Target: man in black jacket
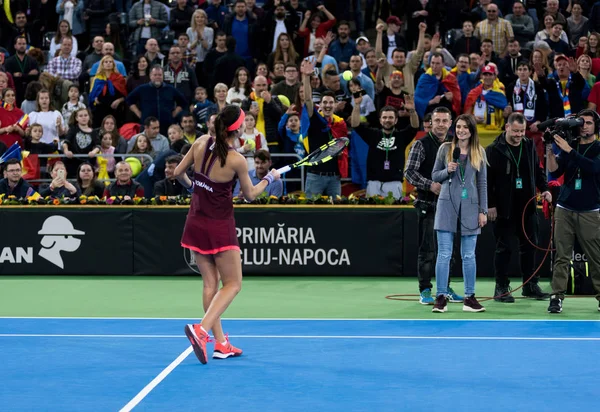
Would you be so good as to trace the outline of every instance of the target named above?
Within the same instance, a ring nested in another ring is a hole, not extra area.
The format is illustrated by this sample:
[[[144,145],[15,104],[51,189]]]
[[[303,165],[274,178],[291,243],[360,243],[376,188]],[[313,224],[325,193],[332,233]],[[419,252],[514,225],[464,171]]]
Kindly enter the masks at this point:
[[[180,154],[168,157],[166,160],[165,173],[166,178],[155,183],[154,188],[154,196],[176,196],[181,195],[183,196],[188,195],[188,190],[180,184],[174,176],[174,171],[183,158]]]
[[[535,247],[530,243],[537,244],[538,231],[535,201],[528,203],[536,194],[536,187],[541,191],[545,200],[551,203],[552,197],[548,189],[545,172],[541,167],[533,142],[525,138],[526,118],[520,113],[514,113],[509,116],[503,133],[486,149],[488,164],[487,178],[488,182],[488,219],[494,223],[494,233],[496,240],[496,248],[494,262],[496,285],[494,294],[496,302],[513,303],[514,299],[509,288],[510,282],[508,275],[511,251],[510,242],[512,236],[518,236],[521,273],[523,281],[527,282],[522,290],[522,296],[545,300],[549,294],[543,293],[538,284],[539,276],[530,279],[535,270]],[[522,225],[523,213],[526,218]]]
[[[6,197],[14,195],[17,199],[24,198],[31,196],[36,192],[22,177],[22,168],[19,160],[13,158],[8,160],[2,164],[6,178],[0,180],[0,195],[5,195]]]

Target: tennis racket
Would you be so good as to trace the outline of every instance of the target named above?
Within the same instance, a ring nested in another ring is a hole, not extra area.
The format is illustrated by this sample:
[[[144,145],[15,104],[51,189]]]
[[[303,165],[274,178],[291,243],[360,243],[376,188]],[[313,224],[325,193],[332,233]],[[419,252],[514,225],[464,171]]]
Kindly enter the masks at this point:
[[[295,163],[278,169],[277,170],[278,174],[283,174],[295,169],[306,166],[316,166],[324,163],[338,156],[349,144],[349,139],[343,136],[342,138],[334,139],[323,145],[309,154],[309,155]]]

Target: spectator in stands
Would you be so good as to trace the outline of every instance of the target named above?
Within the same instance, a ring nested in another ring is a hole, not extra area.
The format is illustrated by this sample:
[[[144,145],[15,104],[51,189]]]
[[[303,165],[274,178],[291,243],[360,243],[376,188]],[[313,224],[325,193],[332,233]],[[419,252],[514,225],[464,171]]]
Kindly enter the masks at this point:
[[[182,128],[178,125],[174,124],[174,125],[169,126],[168,133],[168,138],[170,142],[170,149],[175,152],[180,153],[184,145],[190,144],[184,137]]]
[[[166,61],[166,56],[160,52],[160,47],[158,42],[155,38],[151,38],[146,41],[145,47],[144,45],[146,51],[144,55],[147,59],[151,68],[156,65],[162,66],[161,67],[165,65]]]
[[[303,60],[301,68],[304,99],[306,112],[310,121],[308,128],[308,152],[311,152],[326,143],[332,138],[346,137],[348,133],[346,123],[341,119],[334,117],[336,97],[334,93],[327,91],[321,94],[320,111],[316,112],[312,99],[312,90],[310,77],[314,72],[314,64]],[[308,198],[317,195],[325,195],[333,197],[341,194],[341,178],[347,177],[348,171],[347,151],[339,155],[337,161],[327,162],[318,166],[310,167],[307,172],[305,191]]]
[[[255,115],[258,131],[264,135],[268,143],[268,150],[277,153],[281,152],[280,144],[277,133],[277,126],[283,113],[283,108],[277,96],[273,96],[267,89],[267,79],[262,76],[257,76],[254,81],[254,90],[247,99],[242,102],[242,109]]]
[[[42,154],[44,155],[58,153],[59,147],[58,143],[59,143],[58,139],[49,144],[40,142],[43,135],[43,128],[40,124],[34,123],[29,126],[29,132],[24,141],[24,148],[32,154]],[[46,158],[39,158],[40,171],[45,171],[47,160]]]
[[[5,46],[11,55],[15,53],[16,40],[19,36],[25,38],[26,44],[36,47],[41,47],[41,39],[39,31],[35,30],[33,24],[34,20],[30,22],[24,10],[21,11],[17,11],[14,16],[14,25],[11,26],[9,35],[5,42]]]
[[[461,103],[461,92],[456,77],[452,75],[444,67],[444,58],[441,53],[433,52],[430,58],[430,67],[425,74],[420,77],[415,93],[415,99],[416,109],[420,117],[440,106],[445,107],[452,111],[455,115],[460,113]]]
[[[42,197],[65,198],[77,197],[81,194],[78,188],[67,180],[67,171],[65,165],[62,161],[55,161],[49,169],[52,181],[49,185],[42,185],[39,192]]]
[[[124,118],[125,110],[124,102],[127,95],[126,84],[125,78],[117,71],[114,58],[110,55],[105,55],[100,62],[100,67],[96,75],[92,79],[88,102],[88,104],[95,118],[94,127],[99,127],[101,122],[107,115],[112,114],[117,118],[117,124],[122,124]]]
[[[270,153],[267,150],[261,149],[254,154],[254,169],[249,171],[249,176],[254,185],[261,181],[267,174],[271,168],[272,164]],[[275,196],[278,198],[283,195],[283,182],[279,179],[269,184],[268,184],[264,191],[269,196]],[[243,198],[243,193],[240,189],[239,179],[234,187],[233,196]]]
[[[148,58],[143,55],[139,55],[135,60],[132,65],[132,69],[130,74],[127,78],[126,87],[127,93],[131,93],[135,88],[141,85],[146,84],[150,82],[149,71],[150,73],[150,66]]]
[[[71,80],[64,79],[59,76],[54,76],[46,71],[42,71],[39,77],[39,80],[42,85],[44,89],[48,90],[50,93],[52,105],[56,108],[62,109],[62,106],[69,100],[68,96],[68,92],[69,88],[73,83]],[[69,119],[65,119],[66,122]]]
[[[198,136],[196,132],[196,125],[194,119],[194,115],[189,113],[182,116],[181,122],[182,134],[185,139],[187,143],[193,144]]]
[[[167,26],[168,22],[167,12],[160,2],[153,0],[142,0],[133,5],[129,12],[129,27],[133,32],[132,39],[137,45],[137,49],[136,54],[143,54],[147,40],[151,38],[156,39],[160,38],[160,33],[163,28]]]
[[[120,134],[116,126],[116,121],[115,117],[111,115],[107,115],[102,121],[100,128],[100,132],[104,133],[105,132],[111,133],[112,139],[111,145],[116,148],[114,153],[119,154],[123,154],[127,153],[127,142]]]
[[[487,15],[487,8],[492,2],[492,0],[479,0],[479,5],[474,8],[471,10],[471,14],[472,14],[478,18],[475,20],[481,21],[486,19]],[[499,11],[499,17],[502,17],[502,13],[503,12]]]
[[[121,39],[121,35],[119,25],[116,23],[107,23],[105,30],[105,41],[113,44],[115,51],[114,58],[122,60],[126,57],[125,51],[123,47],[123,42]]]
[[[206,110],[206,116],[209,117],[213,114],[217,114],[221,112],[225,107],[227,105],[226,100],[228,88],[224,83],[219,83],[215,85],[214,89],[215,103]]]
[[[228,8],[222,4],[222,0],[212,0],[211,4],[207,7],[206,11],[208,18],[208,24],[215,30],[221,30],[224,26],[224,22],[225,18],[229,12]]]
[[[390,106],[383,107],[379,112],[379,120],[381,128],[370,128],[361,124],[360,107],[363,97],[354,97],[354,106],[351,118],[351,126],[366,143],[369,147],[367,162],[367,196],[374,196],[379,195],[385,197],[391,192],[396,200],[403,197],[403,174],[406,148],[413,139],[419,127],[419,119],[415,109],[412,96],[406,95],[404,105],[404,109],[410,114],[410,123],[407,128],[402,130],[397,128],[398,116],[396,109]]]
[[[530,66],[534,68],[535,70],[532,77],[534,81],[539,81],[536,66],[539,65],[540,69],[544,74],[546,76],[550,76],[553,72],[553,70],[549,63],[548,54],[538,47],[536,47],[532,53],[530,57]],[[541,44],[546,44],[545,42]]]
[[[145,127],[143,132],[131,138],[128,143],[128,152],[132,153],[131,152],[135,144],[135,140],[137,136],[144,135],[149,141],[154,151],[157,155],[169,150],[169,140],[165,136],[160,133],[161,127],[158,119],[150,116],[151,117],[146,118],[144,124]],[[168,125],[167,127],[167,135],[168,133]]]
[[[328,65],[332,65],[335,67],[335,71],[339,73],[339,68],[336,60],[331,56],[327,54],[328,49],[329,45],[333,40],[333,36],[331,32],[328,32],[324,37],[320,37],[315,39],[313,46],[314,50],[314,54],[310,55],[306,59],[315,65],[315,69],[320,76],[322,72],[322,68]]]
[[[406,50],[402,49],[397,49],[393,50],[392,55],[393,64],[387,63],[387,56],[383,53],[382,44],[382,40],[384,25],[381,23],[376,26],[377,33],[376,44],[375,48],[378,60],[381,58],[386,58],[385,65],[381,69],[383,78],[386,83],[386,86],[390,87],[390,76],[392,71],[402,71],[404,76],[404,89],[409,93],[414,93],[415,87],[414,75],[416,73],[423,58],[424,52],[425,32],[427,27],[423,22],[419,26],[419,39],[416,51],[412,53],[410,58],[407,62],[406,55]],[[432,48],[437,48],[438,44],[432,44]]]
[[[388,63],[393,64],[392,55],[395,49],[407,50],[407,43],[403,36],[399,32],[402,26],[401,20],[395,16],[390,16],[386,21],[387,26],[386,35],[382,37],[382,53],[386,56]],[[418,22],[416,22],[415,28],[418,32]]]
[[[159,181],[154,184],[154,196],[186,196],[189,194],[186,188],[184,188],[174,176],[175,169],[183,158],[181,155],[174,155],[166,158],[165,171],[165,179]]]
[[[59,56],[55,57],[48,62],[47,72],[56,77],[60,77],[67,80],[76,81],[80,76],[82,69],[82,65],[81,60],[71,55],[73,37],[63,37],[61,44],[60,52]]]
[[[242,101],[248,98],[252,90],[252,85],[250,73],[247,68],[242,66],[237,68],[231,87],[228,91],[226,100],[227,104],[234,104],[241,105]]]
[[[544,40],[549,45],[553,52],[560,54],[570,54],[570,47],[569,43],[562,40],[560,35],[564,32],[563,29],[563,24],[557,22],[553,23],[551,32],[549,37]]]
[[[60,20],[57,28],[56,35],[52,39],[50,45],[49,53],[50,59],[52,59],[59,55],[57,53],[61,48],[63,39],[70,38],[72,41],[71,51],[69,55],[74,58],[78,56],[77,55],[79,50],[77,40],[73,35],[70,24],[67,20]]]
[[[469,20],[465,20],[462,25],[463,36],[460,37],[455,43],[453,47],[452,53],[455,57],[462,53],[469,54],[473,52],[479,52],[481,48],[481,44],[478,38],[473,35],[474,31],[473,22]]]
[[[340,70],[346,70],[349,66],[350,57],[358,54],[355,42],[349,37],[350,33],[350,27],[347,21],[341,21],[338,26],[337,32],[338,36],[331,44],[329,48],[329,53],[338,63]]]
[[[92,116],[89,109],[85,108],[79,109],[73,113],[75,123],[70,127],[65,139],[62,143],[63,152],[67,158],[65,161],[70,176],[76,176],[76,171],[79,165],[84,160],[81,158],[76,158],[72,155],[87,155],[92,159],[101,152],[99,132],[92,128]],[[95,165],[95,158],[89,162]]]
[[[81,108],[85,108],[87,107],[80,99],[80,93],[79,88],[76,84],[71,84],[68,89],[68,96],[69,100],[62,106],[61,113],[64,119],[70,119],[72,114],[77,110]]]
[[[552,16],[556,22],[560,23],[563,27],[567,27],[567,22],[565,17],[559,10],[559,0],[548,0],[546,3],[546,13]]]
[[[272,94],[277,96],[282,95],[287,97],[290,102],[296,102],[300,88],[298,66],[293,63],[287,63],[284,70],[284,75],[285,79],[279,82],[272,87],[271,92]]]
[[[123,77],[127,76],[127,72],[123,63],[119,61],[114,58],[115,50],[113,44],[105,41],[102,48],[103,56],[112,56],[117,70]],[[100,60],[93,65],[93,66],[89,73],[91,77],[95,76],[100,66]]]
[[[313,14],[310,10],[306,11],[297,35],[305,39],[304,51],[303,55],[308,55],[314,52],[317,57],[318,53],[315,49],[315,43],[317,38],[324,38],[327,33],[336,25],[336,17],[322,4],[317,6],[318,12]],[[323,21],[325,16],[327,20]]]
[[[301,56],[297,53],[291,40],[290,34],[286,33],[280,33],[276,43],[274,51],[269,54],[267,60],[267,65],[270,71],[274,71],[274,66],[275,62],[283,62],[284,65],[289,63],[294,64],[299,64],[301,60]]]
[[[362,57],[363,61],[363,63],[361,67],[361,71],[367,67],[366,58],[366,53],[370,50],[372,50],[372,48],[367,37],[363,36],[360,37],[356,39],[356,46],[360,56]]]
[[[193,101],[195,90],[198,86],[195,72],[183,60],[183,54],[181,48],[175,45],[170,47],[168,64],[164,67],[164,82],[171,85],[183,95],[187,102]],[[187,113],[188,109],[186,104],[185,110]]]
[[[569,33],[570,45],[571,47],[575,47],[579,44],[579,39],[587,34],[589,30],[588,18],[582,15],[583,11],[583,6],[581,0],[574,0],[572,4],[571,16],[567,18],[567,28]]]
[[[82,66],[82,74],[81,81],[85,82],[89,79],[89,75],[91,71],[93,66],[98,62],[99,62],[104,55],[103,52],[104,38],[101,36],[94,36],[92,43],[92,52],[86,56]],[[87,78],[85,75],[88,74]]]
[[[221,31],[216,33],[215,38],[215,43],[216,47],[209,51],[208,51],[204,60],[204,71],[203,75],[207,90],[210,90],[216,82],[214,82],[215,74],[214,68],[216,63],[219,58],[224,56],[227,51],[227,47],[226,43],[227,37],[224,32]]]
[[[280,0],[275,0],[272,9],[266,13],[263,24],[265,32],[265,50],[267,53],[274,52],[279,45],[283,33],[287,34],[287,40],[291,49],[295,51],[294,45],[291,42],[292,35],[295,31],[297,16],[294,14],[289,12],[290,7],[288,2],[284,2]],[[259,16],[259,21],[263,20]],[[275,61],[280,60],[276,58]]]
[[[488,65],[481,70],[481,75],[482,83],[470,92],[464,105],[464,113],[473,115],[475,119],[479,133],[485,130],[494,130],[501,131],[504,127],[503,111],[508,105],[506,98],[505,91],[501,89],[496,81],[497,77],[495,67]]]
[[[527,14],[524,4],[519,0],[513,1],[512,13],[506,16],[506,19],[512,26],[515,38],[519,42],[521,46],[525,46],[526,43],[534,39],[536,31],[532,17]]]
[[[83,19],[87,21],[88,33],[91,39],[95,36],[102,36],[105,31],[105,25],[111,12],[112,0],[85,0],[85,10],[83,13]]]
[[[371,49],[367,50],[365,54],[366,66],[362,69],[362,73],[371,79],[375,86],[378,69],[378,65],[375,51],[372,47]]]
[[[31,112],[29,115],[29,124],[38,123],[43,127],[44,133],[41,140],[44,143],[51,143],[67,133],[67,129],[66,127],[67,121],[63,119],[61,113],[57,110],[55,110],[50,98],[50,91],[43,89],[38,92],[36,99],[36,111]]]
[[[29,183],[22,178],[22,169],[20,161],[15,158],[10,158],[3,164],[5,177],[0,180],[0,194],[4,194],[6,196],[10,196],[14,195],[17,199],[31,197],[36,193]]]
[[[207,115],[209,108],[215,104],[207,98],[207,90],[203,87],[197,87],[195,94],[195,102],[193,106],[191,111],[194,116],[196,123],[203,125],[207,122]]]
[[[187,29],[186,33],[190,40],[190,49],[194,50],[195,58],[195,72],[199,83],[207,84],[204,80],[205,75],[204,66],[204,62],[210,50],[212,49],[214,40],[214,29],[208,26],[208,16],[204,10],[198,9],[193,14],[191,24]]]
[[[224,21],[223,30],[227,36],[231,36],[236,40],[235,47],[231,47],[227,46],[231,53],[235,52],[239,56],[246,60],[244,65],[252,71],[255,66],[254,59],[260,55],[259,34],[261,30],[257,23],[257,21],[253,14],[247,12],[247,7],[244,0],[236,0],[233,5],[233,13],[226,16]],[[230,78],[226,84],[230,84],[232,79]],[[233,69],[237,68],[239,66],[234,66]]]
[[[525,60],[518,63],[517,73],[518,77],[516,81],[506,85],[506,94],[509,110],[505,109],[504,113],[519,113],[523,114],[527,122],[527,137],[534,137],[541,138],[538,132],[537,125],[546,119],[548,112],[548,108],[543,87],[532,79],[533,69]]]
[[[161,125],[161,133],[166,134],[170,124],[174,123],[177,117],[188,104],[184,96],[172,86],[163,82],[163,69],[158,66],[154,66],[150,73],[151,82],[140,86],[133,90],[127,97],[126,102],[130,106],[130,110],[139,118],[141,122],[145,122],[147,118],[151,116],[159,120]]]
[[[187,0],[176,0],[176,6],[171,9],[170,13],[169,28],[174,31],[176,36],[182,33],[185,33],[190,26],[190,24],[193,20],[193,15],[195,12],[194,8],[189,5]]]
[[[577,71],[577,65],[573,58],[569,58],[564,55],[557,55],[554,59],[554,65],[557,71],[552,75],[546,77],[541,65],[534,65],[540,84],[547,90],[549,105],[549,117],[564,117],[572,113],[577,113],[585,108],[584,101],[587,100],[590,90],[585,79]]]
[[[0,53],[0,94],[8,87],[15,89],[14,88],[14,82],[11,74],[4,71],[4,65],[3,67],[4,59],[4,53]]]
[[[543,21],[544,23],[544,28],[536,33],[535,40],[536,44],[549,38],[552,34],[553,26],[556,21],[554,17],[550,14],[546,14]],[[569,42],[566,32],[561,31],[560,36],[560,40],[561,40],[567,43]],[[562,25],[561,28],[562,30]]]
[[[517,79],[517,69],[519,61],[523,58],[520,52],[520,42],[516,39],[509,39],[508,46],[508,51],[507,55],[498,62],[499,76],[499,80],[506,86],[513,82]]]
[[[480,56],[479,63],[484,66],[490,64],[498,64],[498,56],[493,49],[493,44],[492,40],[488,39],[483,39],[481,42]]]
[[[116,175],[116,181],[111,184],[104,190],[103,197],[122,196],[124,200],[131,200],[135,197],[144,197],[144,188],[137,182],[132,180],[132,170],[130,164],[124,161],[120,161],[116,166],[115,177]]]
[[[27,56],[26,52],[28,45],[26,38],[21,36],[15,38],[14,44],[15,50],[15,54],[8,58],[4,64],[6,71],[12,75],[15,85],[15,89],[17,96],[17,102],[21,102],[23,99],[26,86],[29,82],[37,80],[39,76],[39,70],[37,62],[33,59]]]
[[[232,147],[239,153],[245,156],[248,164],[248,170],[254,169],[254,155],[256,151],[263,149],[268,151],[268,144],[263,134],[256,129],[256,118],[252,113],[248,112],[246,115],[243,134],[241,136],[234,140]],[[250,141],[254,141],[254,145],[251,144]]]
[[[364,91],[366,91],[371,100],[374,101],[375,97],[374,86],[374,82],[370,78],[363,74],[361,70],[362,64],[362,57],[359,53],[359,55],[354,55],[350,58],[349,65],[349,70],[352,74],[354,79],[359,81],[361,86]],[[340,83],[346,94],[350,95],[350,93],[348,81],[340,77]]]
[[[590,56],[586,55],[581,55],[577,60],[578,71],[586,81],[591,89],[596,82],[596,76],[591,73],[592,69],[592,60]]]
[[[85,1],[81,0],[58,0],[56,4],[56,13],[58,14],[59,22],[59,31],[61,31],[61,25],[62,21],[66,21],[69,25],[69,32],[73,37],[83,35],[86,30],[86,25],[83,19],[83,13],[85,6]],[[79,49],[76,45],[76,40],[74,40],[73,47],[74,51]],[[60,45],[60,40],[55,38],[56,47]],[[53,56],[52,51],[50,56]],[[76,56],[77,52],[73,55]]]
[[[106,187],[104,183],[97,180],[96,175],[91,164],[87,162],[84,162],[79,165],[77,172],[77,182],[75,186],[81,195],[86,196],[96,196],[102,199],[105,188]]]
[[[405,96],[409,94],[402,89],[404,82],[404,78],[401,71],[394,71],[391,75],[390,87],[385,86],[385,83],[382,77],[383,70],[379,70],[377,76],[377,103],[376,107],[381,108],[388,106],[394,107],[396,110],[400,110],[404,108]],[[385,58],[382,57],[379,62],[380,68],[384,66],[385,62]]]
[[[504,57],[507,50],[508,40],[515,37],[511,24],[504,19],[499,17],[499,9],[497,5],[492,3],[487,6],[486,11],[487,19],[478,23],[475,29],[474,36],[480,39],[492,39],[494,52],[500,57]]]
[[[131,148],[127,153],[134,154],[144,154],[150,156],[148,157],[145,156],[138,159],[141,163],[143,169],[147,169],[151,165],[157,154],[154,150],[147,136],[143,134],[139,134],[131,139],[133,144]]]
[[[16,142],[23,149],[23,137],[25,133],[24,130],[27,121],[23,118],[24,114],[16,105],[16,94],[14,90],[10,88],[5,88],[2,93],[2,104],[0,107],[0,141],[9,148]]]
[[[223,56],[222,56],[216,60],[213,71],[214,75],[213,80],[217,83],[232,84],[236,72],[238,67],[243,66],[248,67],[246,59],[236,53],[236,46],[237,40],[232,36],[228,36],[226,40],[226,50]],[[238,0],[238,7],[240,4],[239,2],[244,0]]]
[[[25,114],[29,114],[36,110],[36,105],[37,95],[39,91],[43,89],[42,84],[38,81],[32,81],[27,85],[24,96],[24,99],[21,104],[21,109]]]

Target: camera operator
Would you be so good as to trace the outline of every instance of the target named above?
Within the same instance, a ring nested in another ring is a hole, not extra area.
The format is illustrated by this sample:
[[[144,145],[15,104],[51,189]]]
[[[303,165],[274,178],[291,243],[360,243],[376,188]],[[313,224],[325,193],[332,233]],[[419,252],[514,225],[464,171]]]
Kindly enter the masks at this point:
[[[553,271],[552,292],[548,309],[549,313],[562,313],[562,305],[567,287],[570,261],[576,236],[587,258],[594,287],[598,293],[595,298],[600,301],[600,144],[596,139],[600,126],[600,117],[593,110],[583,110],[576,116],[584,122],[579,128],[580,138],[567,141],[558,134],[553,134],[553,140],[561,150],[557,158],[548,144],[547,148],[548,169],[554,178],[564,175],[564,183],[561,188],[555,213],[554,237],[556,248],[556,253]]]
[[[533,141],[525,138],[527,120],[523,114],[516,112],[509,115],[505,128],[505,132],[498,136],[494,142],[488,146],[486,150],[488,161],[488,219],[492,222],[496,245],[494,264],[496,283],[494,294],[496,302],[511,303],[515,301],[510,289],[509,268],[511,249],[510,241],[513,236],[518,237],[521,275],[525,283],[535,271],[535,248],[530,242],[536,243],[538,229],[535,203],[529,202],[536,194],[536,187],[541,191],[543,196],[549,202],[553,201],[547,186],[545,171],[540,167],[538,158]],[[543,292],[538,284],[539,276],[535,276],[523,287],[522,296],[540,299],[547,299],[549,295]],[[525,209],[528,202],[529,206]]]

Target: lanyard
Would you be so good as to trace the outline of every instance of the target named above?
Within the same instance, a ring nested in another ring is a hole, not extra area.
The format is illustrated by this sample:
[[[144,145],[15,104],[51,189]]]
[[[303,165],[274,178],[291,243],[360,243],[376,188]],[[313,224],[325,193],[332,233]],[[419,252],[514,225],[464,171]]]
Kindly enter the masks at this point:
[[[21,62],[18,55],[16,55],[16,60],[21,70],[22,75],[26,75],[25,70],[27,58],[29,56],[25,55],[22,62]]]
[[[459,158],[459,177],[461,181],[461,184],[464,188],[465,183],[466,165],[467,159],[469,158],[465,159],[464,165],[463,167],[463,163]]]
[[[388,144],[390,139],[391,139],[392,135],[391,135],[388,137],[387,138],[385,134],[382,130],[382,141],[385,151],[385,160],[388,161],[389,154],[389,150],[391,147],[392,146]],[[387,139],[387,143],[385,140],[383,139]]]
[[[593,143],[589,145],[583,153],[580,154],[584,157],[585,157],[585,155],[590,148],[594,146],[596,142],[593,142]],[[579,179],[581,176],[581,170],[578,166],[577,171],[577,178]],[[578,142],[577,151],[579,154],[579,145],[580,143]]]
[[[521,177],[520,176],[520,172],[519,168],[520,162],[522,155],[522,142],[521,140],[519,147],[519,156],[518,161],[515,157],[510,148],[508,150],[515,163],[517,167],[517,178]]]

